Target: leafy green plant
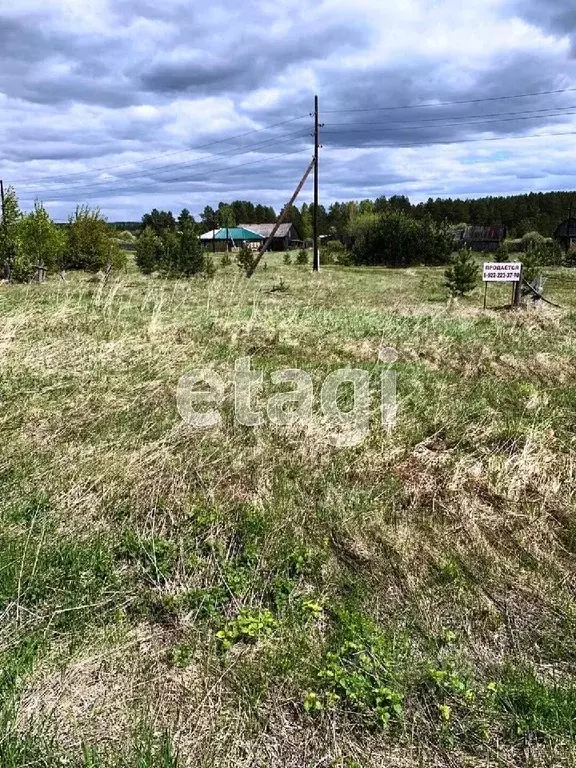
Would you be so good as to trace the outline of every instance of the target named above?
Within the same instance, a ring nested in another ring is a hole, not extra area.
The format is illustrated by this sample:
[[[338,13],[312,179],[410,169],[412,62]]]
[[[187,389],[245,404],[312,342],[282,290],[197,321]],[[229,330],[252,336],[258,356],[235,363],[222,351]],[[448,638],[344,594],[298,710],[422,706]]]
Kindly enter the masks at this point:
[[[231,260],[230,256],[228,252],[224,252],[222,255],[220,262],[222,267],[225,268],[231,265]]]
[[[291,254],[289,252],[285,252],[283,256],[283,263],[286,265],[290,265],[292,262]]]
[[[452,296],[462,296],[472,291],[477,285],[479,274],[479,266],[471,252],[467,249],[463,249],[453,256],[450,267],[445,271],[445,284]]]
[[[392,720],[400,718],[403,712],[403,694],[396,686],[392,672],[393,663],[385,643],[366,622],[353,620],[345,615],[344,634],[333,649],[327,652],[317,673],[315,689],[309,690],[304,697],[304,708],[309,712],[342,707],[354,712],[366,722],[386,728]]]
[[[269,609],[258,610],[242,609],[237,617],[226,624],[225,627],[216,633],[217,638],[219,639],[224,649],[228,649],[238,642],[253,643],[270,635],[277,626],[277,622]]]

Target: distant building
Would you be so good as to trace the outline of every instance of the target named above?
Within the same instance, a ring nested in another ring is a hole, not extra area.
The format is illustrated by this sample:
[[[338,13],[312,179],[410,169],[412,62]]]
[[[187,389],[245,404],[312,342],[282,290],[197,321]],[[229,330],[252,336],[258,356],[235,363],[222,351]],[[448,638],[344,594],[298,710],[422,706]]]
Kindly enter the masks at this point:
[[[506,237],[507,232],[506,227],[500,226],[468,226],[456,232],[455,239],[455,243],[456,247],[466,247],[479,252],[493,252],[497,250]]]
[[[214,246],[214,250],[220,251],[238,249],[246,246],[256,250],[261,245],[265,238],[260,234],[252,229],[241,226],[237,227],[220,228],[206,233],[200,236],[200,240],[203,246],[207,248]]]
[[[288,222],[281,224],[276,233],[269,249],[273,251],[287,251],[299,244],[298,234],[293,224]],[[246,228],[254,231],[261,235],[264,239],[267,239],[275,226],[272,222],[267,224],[241,224],[240,227]]]
[[[559,242],[566,252],[576,249],[576,218],[570,218],[558,225],[554,233],[554,239]]]

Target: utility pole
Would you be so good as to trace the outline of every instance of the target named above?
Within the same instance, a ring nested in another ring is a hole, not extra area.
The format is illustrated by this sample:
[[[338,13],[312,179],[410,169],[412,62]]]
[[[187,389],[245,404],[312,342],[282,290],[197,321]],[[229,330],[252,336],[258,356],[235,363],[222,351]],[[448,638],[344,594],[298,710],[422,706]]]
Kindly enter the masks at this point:
[[[3,227],[5,224],[5,206],[4,187],[3,180],[0,180],[0,194],[1,198],[2,216],[2,221]]]
[[[318,95],[315,96],[314,127],[314,203],[313,226],[313,271],[318,272],[320,267],[319,250],[318,215],[319,195],[319,104],[319,100]]]

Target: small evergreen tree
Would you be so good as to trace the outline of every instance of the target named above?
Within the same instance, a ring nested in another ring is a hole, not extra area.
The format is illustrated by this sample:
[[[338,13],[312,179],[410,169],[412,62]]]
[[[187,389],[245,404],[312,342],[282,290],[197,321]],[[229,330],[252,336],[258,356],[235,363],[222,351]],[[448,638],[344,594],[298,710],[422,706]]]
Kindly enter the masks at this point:
[[[257,257],[254,251],[249,248],[245,246],[236,254],[236,260],[238,267],[244,271],[247,276],[249,275],[253,268]]]
[[[204,253],[202,249],[200,241],[195,232],[195,228],[191,223],[187,223],[179,235],[179,247],[178,258],[169,271],[175,272],[179,274],[187,277],[204,271],[206,266]]]
[[[213,278],[216,273],[217,269],[215,264],[213,260],[210,256],[206,256],[204,260],[204,264],[203,271],[204,275],[208,278]]]
[[[296,258],[296,264],[300,265],[304,265],[308,264],[308,251],[304,249],[301,249],[298,253],[297,257]]]
[[[290,265],[292,262],[291,255],[289,252],[285,252],[283,258],[283,263],[286,265]]]
[[[225,268],[226,267],[227,267],[231,264],[231,260],[230,256],[228,252],[224,252],[221,258],[221,266]]]
[[[144,274],[150,274],[159,269],[162,251],[160,242],[153,229],[148,226],[143,230],[138,239],[136,245],[136,255],[135,260],[138,267]]]
[[[452,296],[462,296],[472,291],[477,285],[479,273],[479,267],[470,250],[464,249],[453,256],[451,263],[445,274],[446,279],[445,284]]]

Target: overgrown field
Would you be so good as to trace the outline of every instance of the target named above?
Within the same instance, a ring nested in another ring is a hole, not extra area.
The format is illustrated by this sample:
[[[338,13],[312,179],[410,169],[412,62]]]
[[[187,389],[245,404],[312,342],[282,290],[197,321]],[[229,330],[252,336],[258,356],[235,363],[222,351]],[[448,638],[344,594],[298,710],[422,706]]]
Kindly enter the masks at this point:
[[[482,295],[447,304],[441,270],[324,269],[319,276],[274,256],[249,282],[230,265],[212,280],[166,281],[127,273],[104,285],[82,274],[40,285],[0,287],[1,520],[0,557],[0,766],[280,768],[415,766],[572,766],[576,758],[576,587],[575,448],[576,420],[576,274],[552,272],[547,295],[564,308],[517,312],[481,310]],[[236,425],[228,402],[220,428],[200,432],[183,423],[176,409],[177,380],[189,369],[208,365],[227,378],[237,358],[249,356],[261,371],[298,367],[311,373],[318,384],[334,369],[364,367],[374,379],[374,425],[368,438],[356,448],[332,448],[320,420],[305,428],[251,428]],[[398,422],[392,433],[380,427],[378,420],[379,347],[398,350]],[[508,287],[489,292],[490,306],[506,304]]]

